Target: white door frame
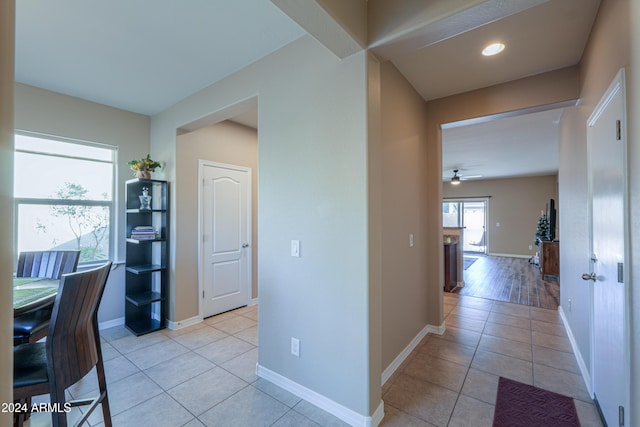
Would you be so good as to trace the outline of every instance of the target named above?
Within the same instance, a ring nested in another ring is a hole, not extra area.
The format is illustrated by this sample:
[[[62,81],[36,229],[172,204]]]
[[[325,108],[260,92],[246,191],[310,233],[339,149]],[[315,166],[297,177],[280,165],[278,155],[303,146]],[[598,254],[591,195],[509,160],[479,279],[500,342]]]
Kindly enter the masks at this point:
[[[631,364],[629,348],[630,336],[630,321],[629,312],[630,308],[629,287],[631,280],[630,268],[631,264],[629,230],[630,217],[629,206],[628,173],[628,148],[626,126],[627,117],[625,69],[621,68],[618,72],[587,121],[588,128],[594,124],[610,103],[614,96],[620,93],[623,101],[620,129],[621,142],[623,146],[623,216],[624,238],[624,268],[623,274],[624,296],[624,316],[623,345],[625,357],[624,364],[625,380],[624,391],[625,425],[629,425],[629,418],[631,414],[630,389],[630,368]],[[593,257],[593,190],[591,158],[590,154],[592,141],[587,130],[587,159],[588,191],[589,237],[589,257]],[[590,280],[589,289],[591,302],[590,307],[590,347],[591,357],[589,392],[593,399],[595,391],[594,386],[595,353],[594,283]],[[594,272],[593,259],[590,263],[590,273]]]
[[[203,167],[216,167],[240,171],[248,173],[247,188],[248,197],[247,204],[247,242],[249,246],[246,252],[248,275],[247,305],[251,305],[252,297],[252,238],[252,197],[251,176],[252,172],[251,168],[200,159],[198,161],[198,252],[198,317],[203,320],[202,307],[204,287],[203,277],[204,273],[204,266],[202,262],[203,254],[203,231],[204,227],[202,214],[203,208]]]

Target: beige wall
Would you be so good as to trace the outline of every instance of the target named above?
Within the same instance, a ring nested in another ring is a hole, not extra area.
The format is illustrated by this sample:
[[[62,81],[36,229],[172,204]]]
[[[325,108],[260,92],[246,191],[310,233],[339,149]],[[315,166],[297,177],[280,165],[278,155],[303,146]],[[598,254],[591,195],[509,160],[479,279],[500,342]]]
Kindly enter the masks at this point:
[[[379,307],[371,304],[369,259],[368,140],[368,56],[364,51],[341,60],[310,36],[304,36],[270,55],[189,97],[151,119],[151,146],[154,157],[173,159],[177,154],[176,130],[204,117],[219,114],[243,101],[258,97],[259,134],[258,221],[259,238],[260,370],[298,384],[332,400],[357,416],[369,416],[380,407],[380,370],[375,360],[380,348],[374,348],[379,330],[369,329],[379,317]],[[169,316],[175,322],[197,315],[196,284],[184,279],[181,270],[176,269],[176,260],[184,245],[171,247],[170,273],[173,296]],[[163,172],[175,186],[183,173],[174,162]],[[198,224],[178,228],[173,217],[171,231],[173,240]],[[290,337],[300,338],[300,358],[290,355]],[[290,241],[301,241],[301,258],[290,257]],[[170,206],[179,207],[174,191]]]
[[[535,234],[541,212],[546,210],[550,198],[556,199],[556,210],[558,206],[557,189],[557,175],[488,180],[464,181],[459,186],[453,186],[448,182],[443,183],[443,198],[481,197],[488,196],[487,241],[487,250],[488,254],[527,256],[535,254],[537,248],[534,244]],[[496,227],[499,222],[501,227]]]
[[[14,116],[13,106],[14,96],[15,4],[14,0],[0,2],[0,94],[0,159],[0,281],[5,284],[10,283],[13,269],[13,183]],[[0,286],[0,403],[12,403],[13,348],[11,330],[10,326],[13,322],[12,309],[12,288],[8,286]],[[12,413],[1,411],[0,416],[0,425],[8,425],[12,424]]]
[[[438,301],[439,307],[429,307],[429,324],[439,324],[442,320],[441,300],[436,297],[442,292],[439,284],[443,282],[442,262],[442,212],[441,208],[442,194],[442,163],[441,134],[440,125],[457,121],[568,101],[578,99],[578,67],[570,67],[486,88],[427,102],[427,125],[429,153],[425,166],[428,170],[428,181],[430,186],[428,204],[432,207],[425,216],[428,232],[429,250],[428,248],[427,268],[429,272],[429,301],[433,302]]]
[[[382,365],[386,369],[409,343],[427,324],[428,296],[428,279],[425,262],[428,255],[427,235],[423,215],[428,211],[425,160],[428,156],[425,124],[426,104],[409,83],[390,62],[384,62],[381,69],[382,201]],[[409,246],[409,234],[414,234],[414,247]]]
[[[590,289],[580,278],[581,274],[589,271],[589,242],[586,123],[595,107],[620,68],[629,66],[632,49],[630,45],[630,31],[638,25],[630,25],[630,5],[638,2],[626,0],[603,0],[580,66],[581,85],[580,90],[580,106],[565,111],[561,124],[560,167],[559,177],[560,219],[560,231],[561,235],[560,258],[562,272],[561,293],[561,304],[574,336],[581,356],[590,371],[591,362],[591,339],[590,320],[591,294]],[[637,68],[627,68],[628,135],[631,214],[632,273],[639,271],[638,242],[640,235],[640,225],[637,220],[640,173],[637,168],[640,143],[637,130],[638,104],[640,97],[632,92],[638,83]],[[637,302],[640,276],[636,273],[629,284],[631,297],[636,296],[636,303],[631,305],[631,318],[636,315],[636,321],[631,330],[631,348],[640,346],[637,317],[640,306]],[[630,358],[633,375],[631,377],[632,391],[631,402],[638,402],[640,398],[640,359],[636,356]],[[638,425],[640,421],[637,405],[630,405],[633,420],[624,425]],[[572,302],[572,310],[567,310],[569,298]],[[637,44],[640,38],[634,36],[633,41]]]
[[[199,216],[198,193],[198,160],[204,160],[251,168],[252,206],[252,249],[252,285],[251,298],[258,298],[258,229],[257,225],[258,213],[258,190],[257,186],[258,170],[257,130],[228,121],[220,123],[202,128],[192,132],[180,135],[177,137],[176,167],[179,172],[174,190],[176,194],[176,225],[181,231],[176,237],[176,244],[182,248],[176,255],[176,272],[182,279],[176,285],[175,292],[180,292],[182,288],[198,287],[198,229],[192,225],[198,223]],[[197,297],[194,304],[197,308]]]

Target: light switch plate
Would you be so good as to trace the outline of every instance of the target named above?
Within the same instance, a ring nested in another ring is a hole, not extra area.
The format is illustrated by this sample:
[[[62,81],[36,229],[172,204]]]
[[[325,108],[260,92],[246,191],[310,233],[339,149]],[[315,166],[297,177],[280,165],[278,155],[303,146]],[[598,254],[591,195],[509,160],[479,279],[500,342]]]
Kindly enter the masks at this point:
[[[294,257],[300,257],[300,241],[298,240],[291,240],[291,256]]]

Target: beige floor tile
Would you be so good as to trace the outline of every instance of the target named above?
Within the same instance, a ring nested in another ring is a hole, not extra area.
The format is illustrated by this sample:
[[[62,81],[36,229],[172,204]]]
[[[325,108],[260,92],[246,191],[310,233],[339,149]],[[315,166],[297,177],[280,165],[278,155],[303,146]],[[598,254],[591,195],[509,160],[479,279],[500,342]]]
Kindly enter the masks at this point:
[[[192,332],[199,329],[203,328],[208,325],[202,321],[198,323],[194,324],[175,330],[167,329],[163,329],[161,332],[165,335],[171,338],[174,338],[181,335]]]
[[[470,367],[473,368],[528,384],[533,384],[533,376],[532,363],[527,361],[487,351],[478,349]]]
[[[492,312],[508,315],[517,316],[519,317],[530,318],[530,310],[529,306],[520,305],[516,304],[503,302],[499,301],[495,301],[492,307]]]
[[[224,369],[228,371],[249,383],[255,382],[258,378],[256,374],[256,367],[258,359],[258,349],[254,348],[220,365]]]
[[[219,340],[225,338],[229,335],[214,327],[206,325],[203,327],[175,337],[173,337],[173,340],[190,349],[195,349]]]
[[[107,383],[107,387],[109,399],[109,406],[112,417],[117,415],[144,402],[149,399],[162,393],[161,389],[143,373],[139,372],[133,375],[112,383]],[[92,425],[102,422],[102,413],[94,411],[89,418],[88,422]],[[79,397],[84,398],[96,397],[91,393]]]
[[[475,352],[475,348],[433,336],[425,345],[421,347],[419,351],[426,354],[453,362],[468,367],[470,364]]]
[[[103,362],[105,370],[105,375],[108,385],[135,374],[140,370],[126,358],[123,356],[119,356],[106,362]],[[75,398],[92,393],[98,390],[97,374],[94,367],[87,375],[78,382],[69,388],[69,391],[72,395]]]
[[[233,375],[219,367],[216,367],[171,389],[166,392],[194,415],[198,416],[249,385],[246,382]]]
[[[544,347],[536,346],[534,344],[533,353],[533,359],[535,363],[552,367],[580,374],[580,370],[574,355],[573,353],[563,352]]]
[[[533,385],[551,391],[588,402],[592,402],[581,375],[566,371],[538,364],[534,364],[534,381]]]
[[[189,412],[166,393],[162,393],[111,418],[115,427],[135,427],[176,426],[180,426],[194,419],[193,415]]]
[[[531,329],[538,332],[565,337],[567,336],[566,331],[563,325],[559,323],[551,323],[538,320],[531,320]]]
[[[348,427],[348,424],[331,414],[304,400],[302,400],[292,409],[295,411],[312,420],[318,424],[325,427]]]
[[[421,419],[437,426],[446,426],[452,413],[458,394],[450,390],[425,381],[421,381],[415,378],[403,374],[394,384],[386,395],[385,402],[394,407],[400,409],[404,412],[414,417]]]
[[[126,357],[141,370],[147,369],[153,366],[190,351],[187,348],[172,340],[167,340],[126,354]]]
[[[379,426],[380,427],[433,427],[434,425],[403,412],[389,405],[385,404],[385,414],[383,419]]]
[[[302,400],[299,397],[287,391],[267,380],[260,378],[251,385],[255,387],[291,408],[297,405]]]
[[[507,339],[484,334],[481,339],[478,348],[481,349],[521,359],[529,362],[533,360],[532,355],[531,344]]]
[[[289,410],[286,414],[279,419],[272,427],[320,427],[320,425],[299,413],[294,410]]]
[[[531,307],[531,319],[544,322],[562,324],[562,321],[558,311],[557,310],[553,310],[535,307]]]
[[[216,364],[219,365],[256,347],[232,336],[230,336],[223,339],[219,340],[195,350],[195,352]]]
[[[576,412],[577,412],[581,427],[603,427],[603,424],[598,413],[596,408],[594,404],[575,399],[574,398],[574,403],[576,407]]]
[[[488,322],[510,326],[529,330],[531,327],[531,320],[527,318],[502,314],[500,313],[492,312],[488,318]]]
[[[440,337],[447,340],[459,343],[465,345],[473,347],[477,346],[480,339],[481,335],[480,333],[462,329],[447,326],[445,331]]]
[[[531,344],[532,336],[530,329],[523,329],[506,325],[495,323],[487,322],[484,331],[484,335],[489,335],[506,339],[522,342],[527,344]]]
[[[144,371],[146,375],[150,377],[155,382],[165,391],[170,389],[203,373],[216,367],[216,365],[203,357],[193,352],[189,352],[175,358],[156,365]]]
[[[467,374],[461,393],[462,394],[483,401],[488,404],[495,405],[499,380],[499,376],[486,372],[471,368]]]
[[[460,365],[446,360],[420,353],[414,357],[411,363],[404,369],[403,374],[444,387],[456,392],[461,390],[467,370],[466,366]]]
[[[481,310],[487,311],[491,311],[493,305],[493,301],[491,300],[476,297],[468,296],[460,296],[458,304],[462,306],[474,308]]]
[[[560,336],[547,334],[540,332],[533,331],[532,334],[533,344],[537,346],[545,347],[560,351],[572,353],[572,348],[568,337],[562,337]]]
[[[257,322],[251,319],[242,316],[235,316],[235,317],[215,323],[214,325],[216,329],[218,329],[228,334],[232,335],[251,327],[256,326]]]
[[[471,426],[476,427],[492,427],[493,423],[494,410],[495,410],[494,406],[476,399],[462,395],[458,399],[456,404],[450,421],[447,427],[467,427]]]
[[[109,342],[104,341],[102,342],[101,343],[101,348],[103,360],[103,362],[105,362],[120,356],[122,354],[116,350]]]
[[[478,318],[470,317],[466,317],[462,315],[453,312],[445,318],[446,325],[460,329],[464,329],[480,333],[482,332],[485,326],[486,321]]]
[[[127,336],[110,341],[111,345],[122,354],[127,354],[163,341],[169,340],[169,338],[161,332],[154,332],[146,335],[138,336],[130,334]]]
[[[451,311],[451,314],[454,314],[468,318],[471,318],[483,321],[486,321],[491,311],[487,311],[459,304]]]
[[[274,423],[290,410],[290,408],[257,389],[253,387],[248,386],[199,416],[198,419],[207,426],[215,427],[224,426],[268,427]]]
[[[231,319],[238,316],[238,315],[233,312],[234,311],[231,311],[223,313],[214,316],[208,317],[203,320],[205,324],[210,325],[214,325],[219,322]]]
[[[256,325],[251,327],[234,334],[234,336],[248,342],[253,345],[258,346],[259,342],[258,341],[258,326]]]

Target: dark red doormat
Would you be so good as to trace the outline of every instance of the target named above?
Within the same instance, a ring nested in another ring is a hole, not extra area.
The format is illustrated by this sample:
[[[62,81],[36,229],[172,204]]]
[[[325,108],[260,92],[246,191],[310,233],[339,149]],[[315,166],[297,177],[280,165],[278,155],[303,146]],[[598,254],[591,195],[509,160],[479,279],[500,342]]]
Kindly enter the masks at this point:
[[[540,427],[544,426],[555,427],[580,427],[580,426],[573,398],[501,377],[499,379],[497,398],[494,415],[493,427]]]

